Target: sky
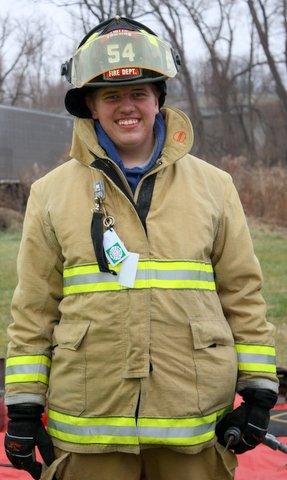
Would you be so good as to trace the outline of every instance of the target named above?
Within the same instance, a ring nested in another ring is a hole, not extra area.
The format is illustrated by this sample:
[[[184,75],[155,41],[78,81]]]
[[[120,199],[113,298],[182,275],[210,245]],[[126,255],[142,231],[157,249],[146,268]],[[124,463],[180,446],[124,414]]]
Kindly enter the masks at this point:
[[[73,44],[75,43],[75,32],[71,24],[71,18],[67,10],[68,9],[58,7],[47,0],[0,0],[0,14],[1,16],[7,13],[13,18],[20,20],[24,18],[46,20],[51,27],[55,40],[59,41],[61,46],[67,45],[67,47],[73,48]],[[56,48],[59,52],[59,43]],[[79,37],[81,37],[82,33],[79,33]]]
[[[0,15],[3,15],[7,12],[10,16],[18,19],[25,18],[43,18],[47,20],[51,23],[54,37],[55,51],[59,52],[59,46],[68,52],[72,53],[74,46],[82,39],[82,32],[80,31],[78,35],[71,23],[71,17],[67,8],[63,7],[58,7],[52,4],[54,2],[47,0],[0,0]],[[203,49],[200,47],[196,33],[193,28],[192,31],[189,30],[187,42],[191,40],[196,47],[193,52],[193,56],[199,56],[203,53]],[[148,19],[147,24],[157,32],[160,33],[160,28],[157,29],[152,19]],[[69,1],[73,4],[72,0],[67,0],[67,4]]]
[[[60,8],[54,5],[53,5],[51,1],[39,0],[0,0],[0,14],[7,12],[13,17],[20,19],[24,16],[26,17],[35,16],[44,16],[60,27],[62,23],[62,25],[68,26],[69,20],[69,16],[65,8]]]
[[[67,8],[54,6],[52,1],[46,0],[0,0],[0,15],[8,13],[13,17],[19,20],[24,18],[35,19],[43,18],[47,21],[51,29],[51,54],[58,69],[61,63],[67,60],[73,53],[75,48],[82,38],[83,34],[81,30],[77,32],[72,22],[70,12]],[[236,42],[234,52],[237,57],[248,52],[248,42],[249,38],[248,29],[248,17],[246,11],[239,7],[236,19]],[[192,62],[205,56],[205,50],[200,41],[194,27],[186,28],[186,45],[191,47],[188,52]],[[150,20],[145,23],[153,28],[155,23]],[[160,34],[160,27],[154,30]],[[67,0],[67,2],[73,3],[73,0]]]
[[[43,20],[48,26],[50,36],[48,58],[50,70],[49,77],[54,80],[60,79],[60,72],[61,64],[71,57],[76,46],[81,39],[82,35],[81,30],[78,35],[71,23],[71,17],[65,8],[60,8],[44,0],[0,0],[0,14],[2,18],[7,13],[10,18],[19,21],[26,19],[30,22],[34,22],[35,29],[39,21]],[[7,59],[10,51],[12,59],[17,47],[12,40],[9,44],[9,50],[6,46],[5,53]]]

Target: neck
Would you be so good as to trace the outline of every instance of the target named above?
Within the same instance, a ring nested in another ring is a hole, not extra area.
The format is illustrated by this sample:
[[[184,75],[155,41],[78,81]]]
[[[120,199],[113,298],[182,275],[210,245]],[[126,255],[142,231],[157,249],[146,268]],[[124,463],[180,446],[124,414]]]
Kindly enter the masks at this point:
[[[131,168],[144,165],[150,158],[153,150],[155,141],[153,135],[150,142],[146,142],[144,145],[133,147],[130,149],[127,147],[123,149],[117,148],[125,167],[127,168]]]

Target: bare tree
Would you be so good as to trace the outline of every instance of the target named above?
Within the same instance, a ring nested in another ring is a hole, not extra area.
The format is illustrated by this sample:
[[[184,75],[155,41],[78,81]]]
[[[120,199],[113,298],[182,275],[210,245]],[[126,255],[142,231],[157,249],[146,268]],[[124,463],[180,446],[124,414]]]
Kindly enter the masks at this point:
[[[0,101],[5,100],[5,83],[14,73],[17,68],[21,70],[22,65],[23,57],[25,53],[27,44],[27,39],[25,38],[18,42],[17,47],[13,56],[9,55],[9,60],[7,60],[7,51],[11,52],[10,51],[10,44],[12,40],[15,25],[14,21],[13,23],[7,14],[5,17],[0,18],[0,49],[1,53],[0,70]]]
[[[59,7],[63,7],[69,10],[73,19],[77,21],[81,26],[84,32],[87,33],[95,26],[95,20],[97,24],[117,15],[133,18],[138,18],[138,8],[139,0],[76,0],[72,1],[62,0],[51,0],[51,3]]]
[[[197,30],[204,45],[209,55],[210,69],[209,94],[214,100],[214,108],[218,108],[220,112],[220,119],[222,127],[222,134],[223,150],[227,153],[236,154],[238,151],[238,135],[234,126],[232,111],[235,99],[240,100],[235,94],[236,86],[236,78],[240,73],[234,70],[235,64],[233,61],[234,39],[235,33],[234,19],[232,16],[235,2],[227,0],[209,0],[204,1],[192,0],[178,0],[179,7],[185,14]]]
[[[188,64],[188,60],[184,38],[184,25],[181,13],[171,2],[164,0],[162,1],[160,7],[157,1],[153,0],[149,0],[149,3],[152,9],[151,12],[163,27],[170,41],[181,57],[181,65],[179,77],[179,81],[184,88],[185,96],[187,99],[189,113],[192,119],[195,130],[195,151],[200,150],[203,154],[205,146],[205,136],[203,120],[200,110],[196,93],[194,88],[192,75]]]
[[[38,80],[38,89],[40,93],[42,85],[40,79],[43,72],[43,61],[47,34],[46,36],[45,26],[38,21],[36,25],[29,21],[16,21],[8,17],[0,18],[0,44],[1,48],[0,75],[0,101],[13,105],[23,105],[28,104],[32,94],[29,89],[29,84],[31,80],[32,76]]]
[[[249,152],[249,158],[255,159],[263,141],[261,132],[273,129],[273,139],[279,130],[273,124],[275,120],[279,122],[282,131],[282,114],[277,115],[278,104],[267,105],[267,100],[273,102],[272,96],[275,88],[285,114],[285,126],[287,118],[286,109],[285,70],[287,66],[287,0],[159,0],[149,0],[144,3],[137,0],[50,0],[54,5],[69,10],[77,25],[77,35],[79,40],[79,26],[82,33],[86,33],[97,24],[117,14],[144,21],[147,16],[171,43],[180,54],[182,62],[180,73],[175,80],[168,82],[170,92],[186,99],[188,112],[195,126],[196,137],[201,150],[217,151],[218,155],[229,153],[235,155]],[[205,47],[203,72],[192,61],[193,52],[197,45],[191,45],[188,35],[191,28],[197,31],[200,44]],[[249,18],[249,33],[244,32],[244,43],[246,47],[246,54],[239,59],[236,53],[236,40],[242,33],[242,29],[238,27],[238,9],[240,7],[245,20]],[[272,51],[274,26],[280,30],[280,47],[283,38],[285,52]],[[201,106],[208,107],[208,115],[213,115],[213,119],[203,117],[204,110]],[[267,79],[268,65],[273,80]],[[3,70],[3,60],[0,56],[0,74]],[[201,104],[203,91],[205,95]],[[46,85],[49,92],[50,85]],[[267,90],[271,95],[266,95]]]
[[[281,0],[277,2],[271,2],[267,0],[246,0],[251,15],[262,47],[266,57],[268,65],[274,81],[276,92],[280,100],[286,121],[287,123],[287,92],[284,85],[283,76],[280,72],[274,53],[273,53],[270,45],[271,35],[271,27],[275,16],[281,15],[284,29],[285,31],[285,65],[287,68],[287,41],[286,0]]]
[[[285,65],[287,69],[287,4],[286,0],[282,0],[281,3],[283,29],[284,33],[284,49]]]

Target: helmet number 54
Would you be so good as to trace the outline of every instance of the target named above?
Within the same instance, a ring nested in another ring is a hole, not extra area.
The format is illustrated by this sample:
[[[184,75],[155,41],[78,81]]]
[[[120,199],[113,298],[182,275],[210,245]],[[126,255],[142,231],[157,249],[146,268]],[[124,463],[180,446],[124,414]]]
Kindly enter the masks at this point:
[[[109,63],[118,63],[120,60],[120,58],[126,58],[131,62],[133,62],[135,55],[132,43],[127,43],[124,47],[122,51],[120,51],[120,45],[118,44],[111,44],[107,45],[107,49],[108,59]]]

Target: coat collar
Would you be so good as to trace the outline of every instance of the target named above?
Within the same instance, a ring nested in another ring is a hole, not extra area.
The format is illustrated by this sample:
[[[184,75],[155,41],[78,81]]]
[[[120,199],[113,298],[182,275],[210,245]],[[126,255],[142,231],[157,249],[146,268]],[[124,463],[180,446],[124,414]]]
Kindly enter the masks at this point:
[[[162,166],[167,165],[175,162],[189,152],[193,144],[193,129],[190,121],[186,115],[181,111],[173,107],[166,107],[161,110],[165,119],[167,129],[165,145],[162,151]],[[95,156],[105,159],[108,159],[106,152],[102,149],[97,140],[93,124],[93,120],[87,119],[76,118],[74,124],[72,145],[70,155],[85,165],[90,165],[94,160]]]

